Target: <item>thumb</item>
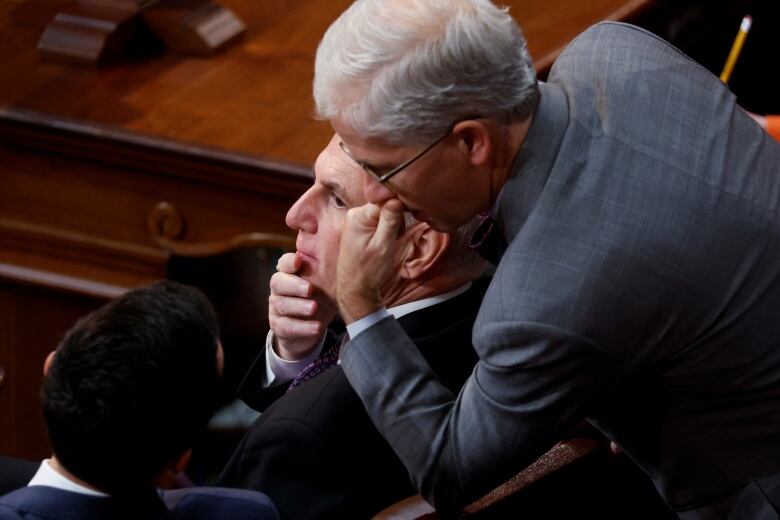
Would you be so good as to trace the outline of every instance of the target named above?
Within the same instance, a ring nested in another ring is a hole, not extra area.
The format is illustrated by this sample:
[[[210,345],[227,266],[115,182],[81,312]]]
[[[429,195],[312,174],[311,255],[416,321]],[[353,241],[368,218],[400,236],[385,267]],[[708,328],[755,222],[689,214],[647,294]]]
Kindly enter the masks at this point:
[[[276,270],[281,272],[293,274],[300,270],[302,263],[301,257],[294,253],[286,253],[280,257],[276,266]]]

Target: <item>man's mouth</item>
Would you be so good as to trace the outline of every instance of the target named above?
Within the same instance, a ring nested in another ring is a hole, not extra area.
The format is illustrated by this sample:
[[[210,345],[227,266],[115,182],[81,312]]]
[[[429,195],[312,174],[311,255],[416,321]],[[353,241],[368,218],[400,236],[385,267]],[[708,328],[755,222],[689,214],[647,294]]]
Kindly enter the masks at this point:
[[[316,257],[303,251],[299,250],[296,251],[297,256],[302,259],[301,260],[312,262],[312,261],[316,261]]]
[[[307,277],[313,275],[316,271],[317,259],[313,256],[300,250],[297,250],[296,253],[301,262],[301,266],[297,274],[302,277]]]

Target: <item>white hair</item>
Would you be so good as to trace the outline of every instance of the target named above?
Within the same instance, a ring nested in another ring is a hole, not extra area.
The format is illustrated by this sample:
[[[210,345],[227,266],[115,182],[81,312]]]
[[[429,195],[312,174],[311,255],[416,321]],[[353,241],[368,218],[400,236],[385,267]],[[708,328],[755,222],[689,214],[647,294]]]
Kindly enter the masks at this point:
[[[414,144],[440,136],[459,120],[478,117],[493,117],[508,121],[525,120],[533,114],[539,102],[539,92],[535,74],[521,30],[505,8],[499,8],[487,0],[357,0],[326,31],[317,51],[313,89],[318,118],[338,119],[363,136],[379,138],[390,144]]]

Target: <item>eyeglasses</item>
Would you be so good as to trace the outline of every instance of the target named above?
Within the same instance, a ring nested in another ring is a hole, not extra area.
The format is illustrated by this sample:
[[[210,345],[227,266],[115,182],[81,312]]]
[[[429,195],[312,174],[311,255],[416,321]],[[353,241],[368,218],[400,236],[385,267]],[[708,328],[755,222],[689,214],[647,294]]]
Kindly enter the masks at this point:
[[[380,183],[384,184],[391,178],[412,164],[451,134],[454,124],[448,131],[414,156],[398,166],[383,174],[377,172],[371,167],[364,162],[358,160],[353,157],[342,141],[338,142],[341,149],[367,173]]]

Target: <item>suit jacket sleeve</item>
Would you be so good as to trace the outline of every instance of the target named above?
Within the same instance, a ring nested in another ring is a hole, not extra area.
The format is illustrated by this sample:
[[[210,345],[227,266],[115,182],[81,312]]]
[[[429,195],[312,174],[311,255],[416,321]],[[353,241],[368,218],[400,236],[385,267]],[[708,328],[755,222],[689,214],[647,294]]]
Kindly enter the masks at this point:
[[[416,487],[441,511],[456,508],[482,495],[534,460],[583,417],[584,409],[594,396],[609,381],[611,360],[603,350],[584,339],[564,331],[530,323],[498,323],[485,343],[492,342],[490,350],[480,352],[481,358],[473,374],[457,397],[442,386],[421,355],[394,319],[388,318],[351,340],[342,355],[342,365],[350,382],[363,401],[373,421],[405,464]]]
[[[258,411],[262,412],[269,406],[285,394],[289,386],[290,382],[265,386],[266,359],[264,347],[260,352],[247,372],[239,386],[237,393],[239,398],[252,408]]]
[[[292,381],[287,381],[280,383],[275,383],[269,386],[265,386],[266,376],[266,349],[263,348],[247,372],[238,389],[238,397],[253,409],[262,412],[286,393]],[[335,327],[327,330],[323,347],[320,352],[321,356],[341,340],[339,329],[341,325],[337,323]],[[269,335],[273,333],[269,330]]]

